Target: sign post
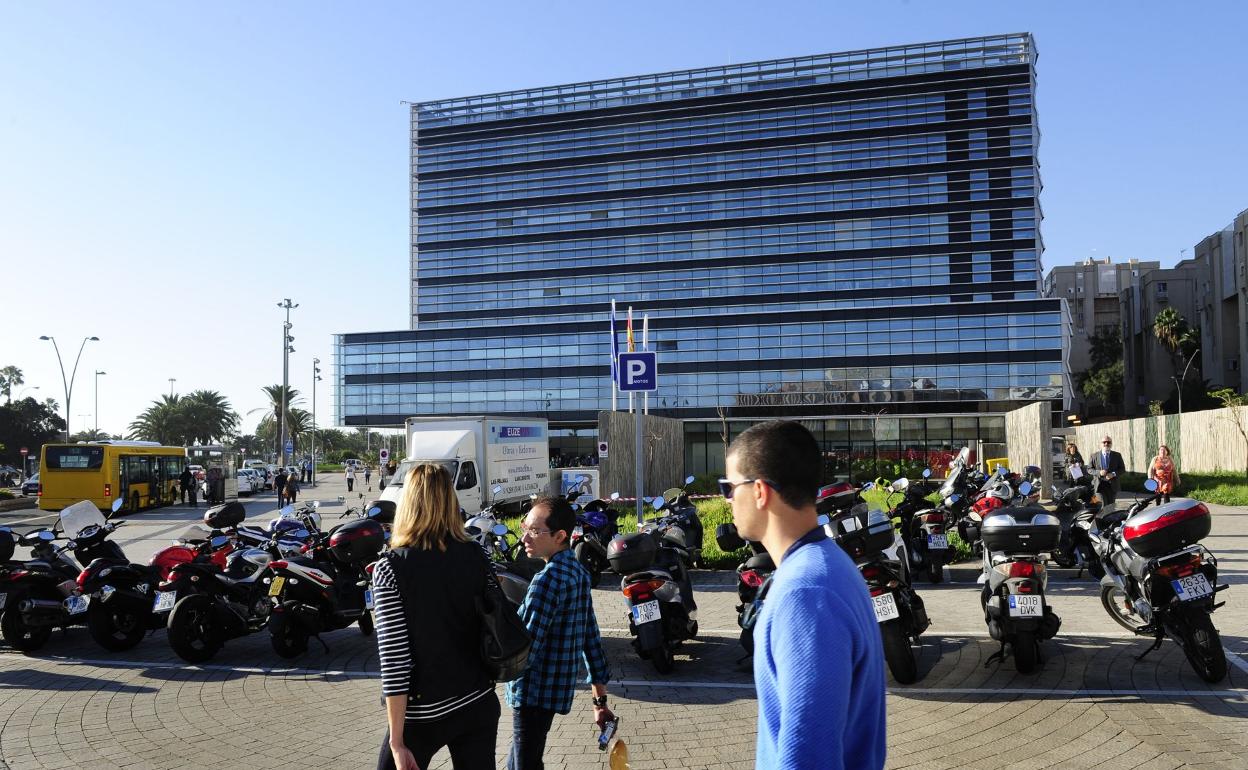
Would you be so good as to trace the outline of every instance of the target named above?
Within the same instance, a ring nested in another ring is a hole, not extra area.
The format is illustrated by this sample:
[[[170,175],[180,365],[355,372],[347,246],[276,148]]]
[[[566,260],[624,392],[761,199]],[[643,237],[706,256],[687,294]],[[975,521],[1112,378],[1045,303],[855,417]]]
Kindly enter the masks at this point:
[[[658,378],[657,365],[657,356],[654,351],[621,353],[618,357],[617,370],[620,380],[619,385],[620,391],[632,393],[639,392],[648,393],[656,391]],[[635,456],[635,490],[637,520],[639,525],[643,522],[644,472],[643,451],[643,411],[639,409],[634,412],[635,432],[634,452]]]
[[[284,445],[284,457],[293,455],[294,450],[294,446],[292,438],[287,438]]]
[[[22,466],[19,481],[23,483],[28,475],[27,454],[28,456],[29,451],[27,447],[21,447],[19,452],[22,457]]]

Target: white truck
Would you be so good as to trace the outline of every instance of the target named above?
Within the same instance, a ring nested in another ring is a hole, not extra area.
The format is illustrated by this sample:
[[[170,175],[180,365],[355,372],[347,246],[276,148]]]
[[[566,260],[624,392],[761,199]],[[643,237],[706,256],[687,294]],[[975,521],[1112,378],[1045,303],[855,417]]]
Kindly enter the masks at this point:
[[[493,504],[505,509],[517,508],[533,494],[548,494],[550,485],[548,424],[545,419],[480,416],[464,417],[414,417],[406,420],[407,444],[406,456],[381,495],[381,499],[400,502],[407,472],[415,465],[428,462],[444,465],[451,474],[461,508],[471,515]]]

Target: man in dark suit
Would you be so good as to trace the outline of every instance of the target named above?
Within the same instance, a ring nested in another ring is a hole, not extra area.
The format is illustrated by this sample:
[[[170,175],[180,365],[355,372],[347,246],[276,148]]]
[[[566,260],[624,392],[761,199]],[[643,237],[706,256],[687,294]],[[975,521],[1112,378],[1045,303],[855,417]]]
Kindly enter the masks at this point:
[[[1100,451],[1093,454],[1091,458],[1091,468],[1096,471],[1101,480],[1099,492],[1104,504],[1104,511],[1108,512],[1113,509],[1120,487],[1120,481],[1119,476],[1126,471],[1122,455],[1112,449],[1112,439],[1107,435],[1102,438]]]

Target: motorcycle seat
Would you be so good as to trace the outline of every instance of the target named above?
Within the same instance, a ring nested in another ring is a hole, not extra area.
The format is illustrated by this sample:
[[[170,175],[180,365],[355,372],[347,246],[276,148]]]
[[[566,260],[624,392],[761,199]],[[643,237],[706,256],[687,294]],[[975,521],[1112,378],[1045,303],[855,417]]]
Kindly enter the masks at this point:
[[[668,573],[662,570],[656,570],[652,569],[626,576],[624,579],[624,584],[631,584],[656,579],[672,580],[672,576]]]
[[[1104,530],[1117,525],[1124,521],[1127,517],[1127,512],[1117,510],[1103,515],[1098,513],[1096,517],[1096,521],[1100,529]]]
[[[745,569],[761,570],[775,571],[775,566],[774,561],[769,553],[763,553],[751,557],[743,565]]]

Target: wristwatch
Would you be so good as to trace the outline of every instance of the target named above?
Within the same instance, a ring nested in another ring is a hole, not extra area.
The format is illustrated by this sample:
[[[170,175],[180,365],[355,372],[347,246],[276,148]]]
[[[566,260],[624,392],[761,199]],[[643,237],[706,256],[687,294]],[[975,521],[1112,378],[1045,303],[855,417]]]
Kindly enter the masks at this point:
[[[595,697],[592,699],[592,703],[595,708],[603,709],[607,708],[608,700],[607,696],[605,695],[599,697]]]

